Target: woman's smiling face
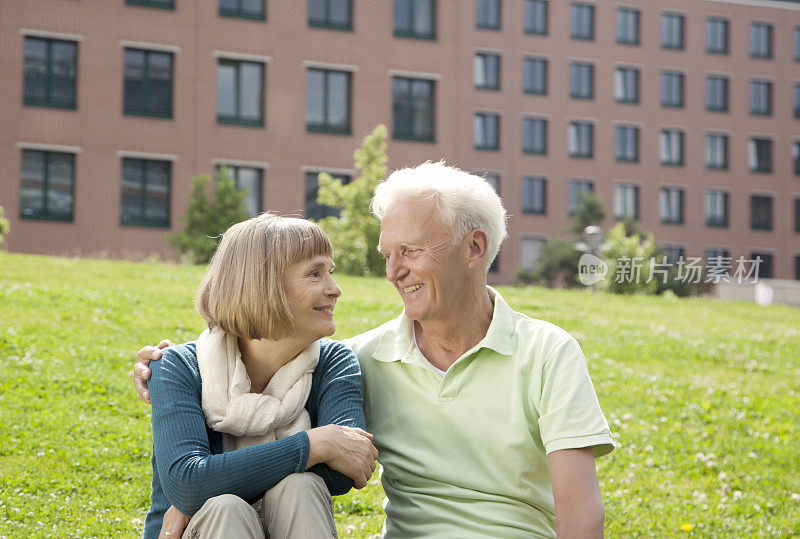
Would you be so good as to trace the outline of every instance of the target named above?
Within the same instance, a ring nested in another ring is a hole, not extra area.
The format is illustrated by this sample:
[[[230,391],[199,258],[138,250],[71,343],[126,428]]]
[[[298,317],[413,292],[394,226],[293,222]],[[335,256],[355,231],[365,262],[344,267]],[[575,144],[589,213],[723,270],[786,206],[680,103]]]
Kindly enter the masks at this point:
[[[341,290],[331,275],[335,264],[330,257],[325,255],[318,255],[288,266],[282,278],[283,289],[293,316],[293,336],[308,338],[311,342],[323,337],[333,335],[335,328],[333,313],[336,302],[341,294]]]

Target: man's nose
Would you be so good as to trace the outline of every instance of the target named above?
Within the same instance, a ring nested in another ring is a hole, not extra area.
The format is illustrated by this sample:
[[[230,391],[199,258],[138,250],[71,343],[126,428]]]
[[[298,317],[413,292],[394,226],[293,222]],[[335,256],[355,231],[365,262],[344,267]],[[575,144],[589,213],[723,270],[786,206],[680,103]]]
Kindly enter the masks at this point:
[[[387,279],[392,282],[398,280],[402,275],[403,270],[402,261],[402,257],[395,255],[389,255],[386,259],[386,269]]]

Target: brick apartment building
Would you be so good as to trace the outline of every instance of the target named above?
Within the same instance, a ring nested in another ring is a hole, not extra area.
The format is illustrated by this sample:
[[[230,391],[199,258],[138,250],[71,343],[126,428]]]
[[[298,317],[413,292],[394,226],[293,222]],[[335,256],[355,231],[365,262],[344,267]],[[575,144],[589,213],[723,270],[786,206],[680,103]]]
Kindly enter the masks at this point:
[[[190,177],[226,165],[249,192],[248,210],[324,214],[315,202],[316,172],[353,176],[352,152],[377,123],[389,127],[390,169],[440,159],[492,178],[510,213],[509,233],[490,281],[508,283],[517,268],[533,266],[542,241],[563,235],[579,192],[590,189],[601,197],[609,215],[604,229],[626,214],[636,217],[675,256],[762,256],[761,276],[800,279],[800,2],[763,0],[568,1],[559,0],[1,0],[0,5],[0,163],[0,200],[12,224],[6,247],[17,252],[134,257],[175,254],[164,236],[178,229],[187,204]]]

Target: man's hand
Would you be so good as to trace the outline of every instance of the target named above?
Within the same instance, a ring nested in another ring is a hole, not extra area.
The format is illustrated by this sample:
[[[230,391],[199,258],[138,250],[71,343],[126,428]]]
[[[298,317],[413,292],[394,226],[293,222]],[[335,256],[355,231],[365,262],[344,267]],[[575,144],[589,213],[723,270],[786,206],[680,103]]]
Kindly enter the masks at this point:
[[[553,451],[548,456],[550,472],[555,504],[555,515],[556,533],[559,539],[568,538],[603,538],[604,511],[595,467],[593,447]]]
[[[162,354],[161,350],[174,345],[170,340],[162,340],[157,347],[151,346],[146,346],[140,349],[137,354],[134,366],[134,387],[140,399],[150,405],[150,398],[147,386],[147,381],[151,375],[151,371],[148,364],[152,361],[160,359]]]
[[[351,478],[354,482],[357,489],[365,488],[374,471],[378,452],[372,443],[373,435],[359,428],[354,428],[338,425],[326,425],[307,431],[310,444],[310,450],[307,468],[319,463],[325,463],[331,468]]]
[[[160,532],[158,539],[180,539],[191,518],[183,514],[176,508],[171,505],[164,515]]]

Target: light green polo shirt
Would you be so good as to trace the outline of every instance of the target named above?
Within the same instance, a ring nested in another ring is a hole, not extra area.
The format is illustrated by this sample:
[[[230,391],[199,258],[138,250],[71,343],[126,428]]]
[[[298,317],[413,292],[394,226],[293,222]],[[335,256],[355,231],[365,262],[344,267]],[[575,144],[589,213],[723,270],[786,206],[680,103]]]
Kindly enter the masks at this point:
[[[373,433],[382,469],[381,482],[388,498],[383,505],[387,516],[384,528],[386,538],[480,538],[555,537],[554,503],[546,453],[562,449],[594,446],[595,456],[605,455],[614,449],[610,430],[598,402],[581,349],[573,337],[555,325],[514,312],[495,290],[488,288],[494,302],[493,319],[484,338],[449,368],[444,376],[435,373],[413,343],[412,321],[404,315],[348,341],[361,363],[367,429]]]

